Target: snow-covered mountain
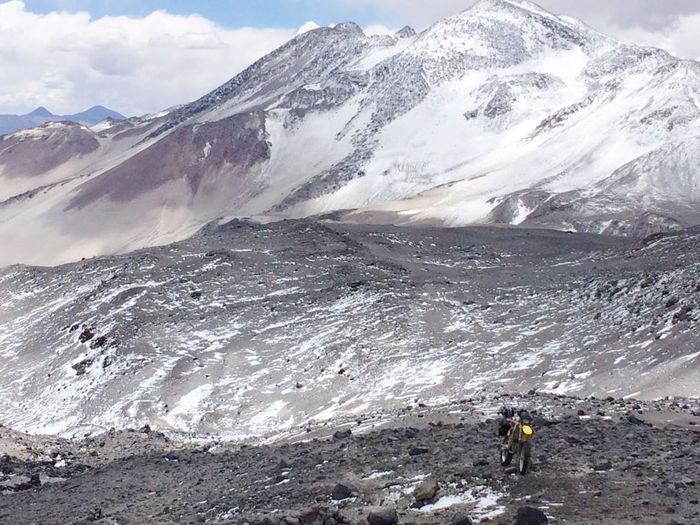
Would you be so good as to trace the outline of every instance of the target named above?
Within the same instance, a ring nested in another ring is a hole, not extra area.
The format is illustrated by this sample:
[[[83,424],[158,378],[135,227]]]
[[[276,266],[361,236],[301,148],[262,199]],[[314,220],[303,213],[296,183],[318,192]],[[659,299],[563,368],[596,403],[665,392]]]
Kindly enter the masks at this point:
[[[119,113],[102,106],[95,106],[82,112],[70,115],[55,115],[42,106],[25,115],[0,115],[0,135],[11,133],[24,129],[28,129],[42,125],[48,122],[65,121],[91,126],[107,119],[118,120],[124,120],[127,118]]]
[[[663,51],[616,42],[569,17],[556,16],[522,0],[482,0],[465,12],[441,21],[419,34],[407,28],[393,36],[367,36],[353,22],[306,32],[262,59],[213,92],[192,103],[158,115],[82,130],[76,146],[73,127],[51,128],[51,136],[74,155],[47,153],[46,130],[12,135],[0,140],[0,243],[11,248],[0,253],[0,264],[19,262],[51,264],[160,244],[188,237],[213,219],[250,216],[299,217],[342,211],[334,216],[349,221],[453,226],[489,222],[616,234],[641,235],[700,223],[700,120],[700,63],[676,58]],[[39,166],[31,156],[51,157]]]

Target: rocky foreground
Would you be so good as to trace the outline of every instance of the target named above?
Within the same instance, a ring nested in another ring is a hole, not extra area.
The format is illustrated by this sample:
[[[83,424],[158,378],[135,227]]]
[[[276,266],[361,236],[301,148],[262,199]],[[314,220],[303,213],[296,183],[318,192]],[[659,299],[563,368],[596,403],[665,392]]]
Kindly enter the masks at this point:
[[[147,428],[88,437],[81,442],[25,436],[0,427],[0,523],[197,523],[266,524],[464,524],[481,522],[504,523],[575,523],[700,524],[700,416],[698,400],[669,400],[645,403],[533,395],[517,398],[508,396],[468,400],[436,408],[413,404],[390,418],[356,422],[353,426],[310,428],[305,440],[254,446],[212,441],[186,445]],[[496,421],[489,418],[500,403],[531,407],[537,414],[533,466],[526,477],[499,466]]]

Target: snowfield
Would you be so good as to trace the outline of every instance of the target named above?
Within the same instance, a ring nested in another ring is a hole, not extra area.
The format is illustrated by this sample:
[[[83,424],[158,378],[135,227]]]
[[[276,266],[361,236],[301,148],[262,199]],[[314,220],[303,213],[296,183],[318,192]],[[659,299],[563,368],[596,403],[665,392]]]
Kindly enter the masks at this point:
[[[304,433],[305,427],[385,415],[418,403],[439,404],[487,393],[538,390],[554,393],[654,399],[666,395],[696,396],[700,385],[697,336],[700,318],[700,266],[698,229],[642,241],[540,230],[487,228],[443,229],[353,226],[300,220],[263,225],[235,220],[223,225],[212,225],[188,241],[116,257],[99,258],[55,268],[8,267],[0,272],[0,394],[3,423],[24,432],[73,436],[115,428],[136,428],[145,424],[189,438],[207,436],[257,440]]]

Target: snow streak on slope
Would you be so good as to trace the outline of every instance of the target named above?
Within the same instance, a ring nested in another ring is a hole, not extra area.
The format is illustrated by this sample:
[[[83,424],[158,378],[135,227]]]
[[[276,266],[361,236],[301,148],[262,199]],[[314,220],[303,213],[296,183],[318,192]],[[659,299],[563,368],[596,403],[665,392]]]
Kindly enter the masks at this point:
[[[12,198],[19,192],[38,191],[34,199],[21,198],[0,203],[0,242],[13,248],[0,256],[0,262],[60,263],[86,256],[122,252],[184,238],[215,217],[304,217],[347,209],[347,221],[458,225],[491,222],[640,236],[699,223],[700,206],[697,152],[700,110],[700,63],[678,59],[661,50],[618,43],[567,17],[558,17],[527,1],[483,0],[467,11],[443,20],[417,35],[408,28],[392,36],[366,36],[355,23],[305,32],[203,98],[160,115],[98,129],[100,147],[87,155],[78,149],[69,161],[15,173],[40,146],[31,141],[9,158],[0,154],[0,178]],[[34,253],[30,247],[46,240],[52,234],[46,250]],[[38,183],[12,186],[30,175]],[[22,223],[24,236],[15,232]]]
[[[12,267],[0,272],[0,365],[3,371],[0,400],[4,423],[24,431],[70,435],[112,427],[134,427],[149,423],[153,428],[239,438],[303,428],[307,424],[401,408],[416,399],[433,403],[468,397],[484,391],[541,389],[561,393],[646,397],[697,394],[700,263],[697,250],[698,230],[636,243],[618,239],[542,231],[495,229],[410,229],[327,226],[303,220],[261,226],[235,221],[171,246],[48,269]]]

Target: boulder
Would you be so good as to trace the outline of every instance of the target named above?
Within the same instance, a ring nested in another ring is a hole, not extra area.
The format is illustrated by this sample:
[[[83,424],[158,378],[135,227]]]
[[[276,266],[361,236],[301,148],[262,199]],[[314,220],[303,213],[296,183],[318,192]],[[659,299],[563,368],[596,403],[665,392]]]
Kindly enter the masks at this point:
[[[627,421],[633,424],[638,425],[644,425],[645,421],[639,418],[635,415],[630,413],[627,417]]]
[[[278,471],[282,471],[290,469],[292,465],[287,459],[283,458],[282,458],[277,465],[277,469]]]
[[[450,522],[450,525],[473,525],[474,521],[469,516],[461,515],[455,515]]]
[[[254,518],[250,520],[251,525],[282,525],[283,521],[279,517],[273,516],[266,516]]]
[[[679,299],[677,297],[673,296],[667,300],[666,305],[665,303],[666,308],[672,308],[678,304],[679,303]]]
[[[298,516],[299,523],[305,525],[324,525],[329,517],[327,510],[323,508],[319,507],[315,507],[308,510],[301,512]]]
[[[368,525],[394,525],[398,524],[398,515],[396,509],[392,508],[378,508],[370,511],[367,517],[367,521]]]
[[[95,334],[92,328],[85,328],[81,333],[79,336],[79,342],[81,343],[85,343],[89,341],[94,338]]]
[[[548,518],[543,512],[538,509],[531,507],[519,507],[515,520],[514,525],[544,525],[548,523]]]
[[[437,480],[431,478],[424,481],[419,485],[416,488],[413,493],[415,500],[415,504],[418,508],[434,501],[439,491],[439,486]]]
[[[683,476],[680,481],[683,485],[688,486],[695,486],[696,482],[695,480],[689,477],[685,476]]]
[[[30,480],[26,482],[18,484],[13,487],[10,487],[12,491],[18,492],[38,488],[42,486],[39,474],[32,474]]]
[[[40,478],[40,475],[35,473],[31,475],[30,480],[27,484],[30,488],[35,488],[43,486]]]
[[[431,450],[426,447],[418,446],[414,446],[410,447],[408,452],[410,456],[415,456],[429,453],[430,451]]]
[[[76,376],[81,376],[87,374],[90,367],[93,363],[93,359],[86,359],[78,363],[72,365],[72,367],[76,372]]]
[[[351,437],[352,433],[351,429],[341,431],[337,431],[333,434],[333,438],[336,440],[340,440],[347,439]]]
[[[332,498],[335,500],[340,500],[347,499],[353,497],[357,493],[356,489],[352,486],[348,484],[342,483],[337,483],[333,489],[332,494]]]
[[[593,467],[595,471],[607,471],[612,469],[612,464],[610,460],[602,460],[596,462]]]
[[[404,431],[406,438],[411,439],[415,438],[419,433],[419,430],[415,428],[411,427],[408,428]]]

